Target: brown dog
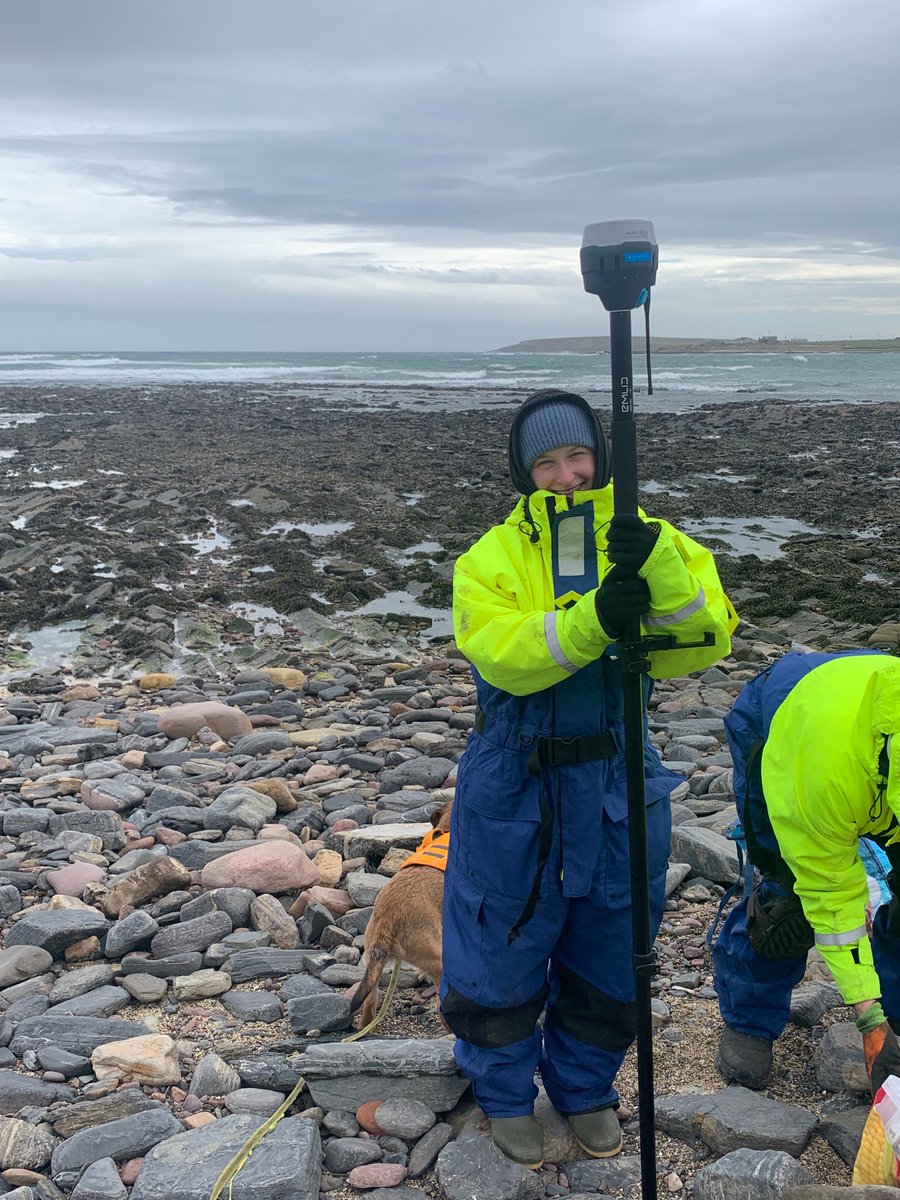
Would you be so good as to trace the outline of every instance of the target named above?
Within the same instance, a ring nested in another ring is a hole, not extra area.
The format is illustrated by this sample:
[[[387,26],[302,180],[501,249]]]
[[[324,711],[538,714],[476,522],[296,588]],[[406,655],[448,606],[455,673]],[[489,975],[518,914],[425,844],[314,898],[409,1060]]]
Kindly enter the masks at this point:
[[[366,971],[351,1001],[351,1013],[361,1008],[360,1027],[368,1025],[374,1019],[379,999],[379,980],[386,965],[396,958],[416,967],[439,987],[442,967],[442,911],[444,880],[444,871],[428,865],[412,865],[400,869],[378,895],[365,934]],[[452,799],[431,820],[436,831],[449,831]]]

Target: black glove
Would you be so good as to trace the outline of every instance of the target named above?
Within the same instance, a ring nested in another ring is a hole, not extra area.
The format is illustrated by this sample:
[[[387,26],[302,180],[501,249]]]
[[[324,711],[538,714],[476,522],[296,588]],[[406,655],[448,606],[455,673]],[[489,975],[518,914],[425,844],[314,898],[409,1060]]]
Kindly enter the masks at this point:
[[[629,619],[639,618],[649,610],[651,603],[651,594],[647,582],[632,571],[616,566],[605,577],[600,588],[595,593],[595,605],[598,618],[605,632],[614,640],[618,638]]]
[[[637,515],[627,514],[617,514],[611,519],[607,534],[608,555],[611,562],[618,566],[624,567],[636,572],[643,566],[653,549],[660,532],[658,524],[646,522]]]

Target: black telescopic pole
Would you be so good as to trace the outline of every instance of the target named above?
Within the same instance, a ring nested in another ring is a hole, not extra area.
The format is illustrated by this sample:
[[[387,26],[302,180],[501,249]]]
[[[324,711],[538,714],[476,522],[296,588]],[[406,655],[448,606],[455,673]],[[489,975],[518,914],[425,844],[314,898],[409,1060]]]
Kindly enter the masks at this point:
[[[641,643],[640,619],[629,621],[619,642],[619,657],[622,670],[630,865],[633,953],[635,980],[641,1179],[643,1200],[657,1200],[657,1183],[652,1030],[651,983],[656,964],[651,937],[644,758],[644,706],[642,677],[649,667]],[[612,451],[615,514],[638,514],[638,489],[636,435],[633,404],[632,331],[631,311],[610,311],[610,345],[612,388]]]
[[[643,675],[649,672],[648,653],[670,639],[642,637],[639,617],[628,622],[618,641],[618,656],[622,675],[629,844],[638,1075],[641,1182],[643,1200],[657,1200],[657,1185],[652,1033],[651,981],[656,965],[651,938],[644,755],[644,700]],[[641,218],[594,223],[585,227],[581,252],[581,268],[585,290],[599,297],[610,316],[610,347],[612,386],[612,461],[615,515],[638,514],[638,487],[636,433],[634,422],[631,311],[647,304],[657,274],[658,248],[652,223]]]

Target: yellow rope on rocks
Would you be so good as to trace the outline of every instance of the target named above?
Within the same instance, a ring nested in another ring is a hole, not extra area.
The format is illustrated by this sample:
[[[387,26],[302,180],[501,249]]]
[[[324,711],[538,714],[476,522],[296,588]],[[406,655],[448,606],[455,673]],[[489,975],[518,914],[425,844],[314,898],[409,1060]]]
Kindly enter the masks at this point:
[[[367,1025],[353,1034],[342,1039],[342,1044],[353,1042],[363,1037],[378,1025],[385,1016],[392,1001],[400,971],[401,965],[400,959],[395,959],[394,966],[384,1000],[378,1012],[372,1021]]]
[[[241,1147],[219,1175],[208,1200],[218,1200],[226,1184],[228,1185],[228,1200],[233,1200],[232,1188],[234,1179],[249,1159],[253,1151],[268,1133],[272,1131],[294,1102],[305,1085],[304,1079],[300,1077],[292,1091],[274,1113],[265,1120],[262,1124]]]
[[[233,1200],[233,1183],[235,1178],[245,1165],[254,1150],[268,1133],[272,1131],[293,1103],[305,1085],[305,1080],[301,1076],[291,1092],[279,1107],[245,1142],[219,1175],[210,1194],[209,1200],[218,1200],[224,1188],[228,1185],[228,1200]],[[392,1001],[401,967],[401,961],[396,959],[384,1000],[373,1021],[360,1030],[342,1040],[342,1044],[358,1040],[372,1030],[384,1017]]]

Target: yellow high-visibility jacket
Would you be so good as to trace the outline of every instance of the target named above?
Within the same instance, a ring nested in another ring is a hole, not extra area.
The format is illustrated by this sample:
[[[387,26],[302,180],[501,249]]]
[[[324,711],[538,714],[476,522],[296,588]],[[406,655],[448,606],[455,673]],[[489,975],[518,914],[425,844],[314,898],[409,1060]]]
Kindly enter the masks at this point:
[[[456,561],[454,576],[454,628],[457,645],[489,684],[517,696],[527,696],[558,683],[601,656],[611,641],[597,618],[593,588],[582,593],[577,588],[557,597],[553,574],[552,523],[547,501],[551,501],[557,511],[581,506],[592,526],[600,582],[611,566],[606,556],[606,529],[613,514],[612,484],[602,489],[575,493],[570,506],[565,498],[540,490],[521,500],[504,523],[493,527]],[[651,591],[651,609],[642,622],[646,634],[671,634],[685,641],[699,641],[707,630],[715,634],[715,645],[655,652],[650,657],[652,678],[670,678],[701,669],[728,654],[737,616],[723,591],[711,552],[667,522],[659,520],[660,533],[652,552],[640,571]]]
[[[880,997],[881,991],[866,930],[866,907],[869,897],[864,866],[858,854],[858,837],[878,833],[887,845],[900,841],[900,719],[900,660],[884,655],[861,655],[834,658],[801,678],[775,712],[760,762],[766,805],[781,854],[795,876],[795,889],[815,935],[815,941],[847,1004]],[[886,749],[889,769],[886,777],[878,766]]]

